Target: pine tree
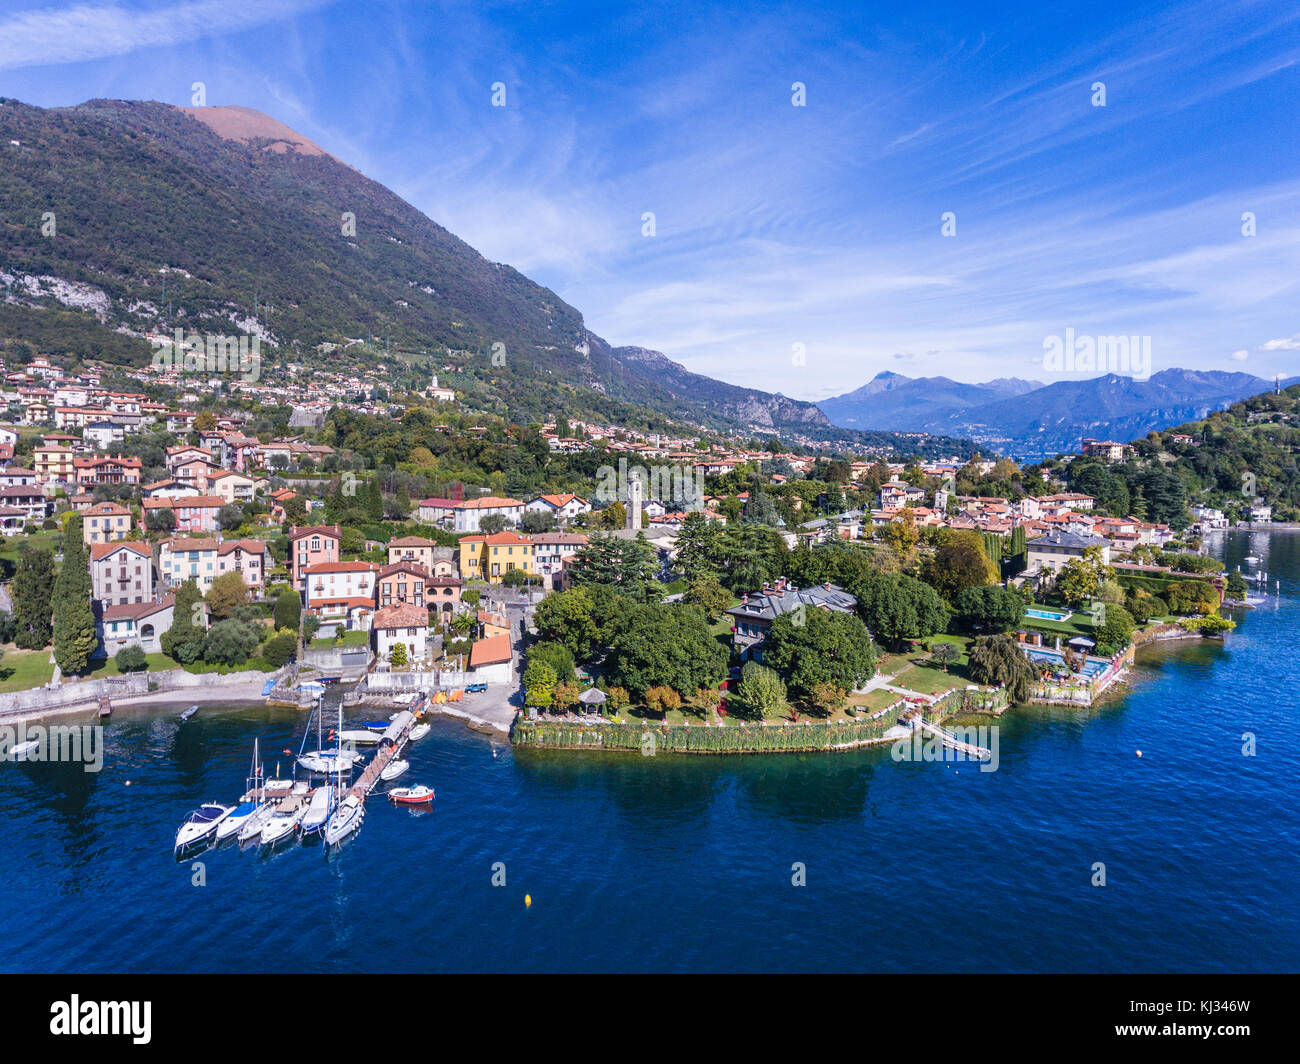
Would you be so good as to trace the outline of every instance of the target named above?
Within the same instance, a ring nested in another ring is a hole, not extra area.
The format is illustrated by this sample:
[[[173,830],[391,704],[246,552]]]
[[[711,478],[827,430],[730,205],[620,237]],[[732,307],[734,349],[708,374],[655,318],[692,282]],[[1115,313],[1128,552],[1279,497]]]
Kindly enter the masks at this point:
[[[182,584],[176,592],[172,626],[162,636],[160,641],[163,652],[181,664],[189,664],[199,659],[203,653],[206,630],[202,624],[194,624],[195,618],[203,616],[193,608],[204,600],[202,594],[194,581],[190,580]]]
[[[370,480],[367,488],[366,509],[368,516],[373,520],[382,520],[384,513],[382,493],[378,477],[377,475]]]
[[[64,537],[64,558],[53,588],[53,634],[55,661],[64,675],[77,675],[85,672],[98,642],[91,598],[92,588],[86,551],[82,541],[82,517],[75,513],[68,522]]]

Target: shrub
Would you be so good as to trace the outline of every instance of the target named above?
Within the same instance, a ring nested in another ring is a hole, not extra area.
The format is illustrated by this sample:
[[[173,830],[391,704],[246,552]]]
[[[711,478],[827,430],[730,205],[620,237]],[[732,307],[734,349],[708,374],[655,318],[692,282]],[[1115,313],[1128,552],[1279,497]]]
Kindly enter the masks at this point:
[[[646,690],[644,698],[647,708],[656,713],[665,714],[669,711],[680,709],[682,702],[680,694],[672,688],[661,686],[656,686]]]
[[[121,648],[115,655],[115,663],[119,672],[124,674],[144,670],[147,666],[147,657],[143,648],[138,645],[131,645]]]

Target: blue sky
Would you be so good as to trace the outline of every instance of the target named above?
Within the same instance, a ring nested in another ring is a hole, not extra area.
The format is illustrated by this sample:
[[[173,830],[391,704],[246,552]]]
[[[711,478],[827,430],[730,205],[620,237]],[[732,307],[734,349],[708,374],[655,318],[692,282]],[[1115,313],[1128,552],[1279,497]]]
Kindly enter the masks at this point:
[[[811,400],[853,389],[881,370],[975,381],[1008,375],[1046,380],[1044,339],[1062,333],[1151,336],[1152,371],[1173,367],[1295,374],[1300,362],[1300,6],[1210,1],[1172,5],[1033,4],[1011,13],[1004,4],[655,4],[354,2],[319,0],[155,0],[119,3],[7,0],[0,7],[0,94],[51,107],[98,97],[155,99],[188,106],[193,81],[205,83],[208,104],[242,104],[271,114],[404,197],[492,259],[510,263],[561,294],[608,341],[656,348],[698,372]],[[507,107],[491,107],[492,83],[505,83]],[[1106,107],[1092,106],[1093,82],[1105,83]],[[806,84],[806,107],[792,106],[793,83]],[[642,236],[643,212],[655,212],[656,235]],[[1243,212],[1255,214],[1256,236],[1242,236]],[[956,236],[942,236],[941,217],[956,214]]]

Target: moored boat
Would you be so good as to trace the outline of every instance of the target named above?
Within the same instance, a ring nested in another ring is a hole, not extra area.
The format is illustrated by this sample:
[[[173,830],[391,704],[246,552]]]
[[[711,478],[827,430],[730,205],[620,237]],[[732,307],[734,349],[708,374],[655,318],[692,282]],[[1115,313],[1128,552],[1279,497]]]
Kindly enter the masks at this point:
[[[413,742],[421,739],[427,735],[431,729],[431,725],[427,723],[419,723],[412,728],[408,736],[409,741]]]
[[[233,811],[232,807],[214,803],[207,803],[193,811],[177,832],[175,843],[175,852],[180,853],[189,851],[208,841],[214,835],[222,821]]]
[[[324,828],[323,839],[327,847],[335,845],[341,842],[360,828],[364,817],[364,803],[355,795],[349,794],[337,807]]]
[[[409,770],[410,766],[410,762],[400,758],[392,761],[381,771],[380,776],[381,780],[386,781],[394,780],[405,774]]]
[[[396,804],[409,805],[431,804],[436,794],[433,789],[425,785],[420,784],[407,787],[392,788],[388,793],[390,800]]]
[[[263,847],[272,847],[288,838],[295,833],[306,811],[306,805],[298,795],[291,795],[278,805],[260,835],[260,842]]]

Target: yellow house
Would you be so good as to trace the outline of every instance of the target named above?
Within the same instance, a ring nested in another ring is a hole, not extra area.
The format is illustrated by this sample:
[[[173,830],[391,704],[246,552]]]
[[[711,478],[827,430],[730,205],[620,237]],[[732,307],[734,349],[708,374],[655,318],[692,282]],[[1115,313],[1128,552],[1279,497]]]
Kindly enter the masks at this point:
[[[499,583],[508,571],[521,570],[529,575],[533,575],[533,544],[529,538],[509,531],[505,531],[489,536],[478,535],[462,537],[459,542],[459,560],[462,579],[484,579],[491,583]]]

